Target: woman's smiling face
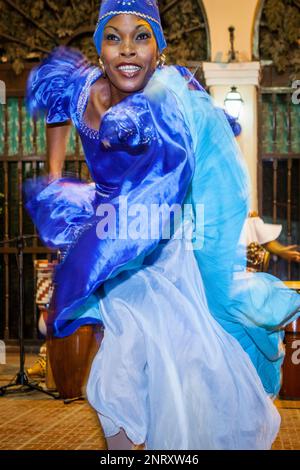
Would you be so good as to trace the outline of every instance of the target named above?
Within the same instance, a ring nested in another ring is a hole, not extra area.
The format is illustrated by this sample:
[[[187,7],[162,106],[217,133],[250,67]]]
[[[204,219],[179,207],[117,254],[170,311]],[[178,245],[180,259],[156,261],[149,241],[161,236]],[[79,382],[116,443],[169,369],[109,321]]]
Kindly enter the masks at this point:
[[[107,76],[111,83],[112,93],[117,97],[121,98],[127,95],[141,90],[145,87],[156,67],[156,63],[158,59],[158,49],[155,37],[151,27],[145,20],[137,16],[130,14],[121,14],[114,17],[109,21],[104,29],[101,54],[101,58],[104,64]]]

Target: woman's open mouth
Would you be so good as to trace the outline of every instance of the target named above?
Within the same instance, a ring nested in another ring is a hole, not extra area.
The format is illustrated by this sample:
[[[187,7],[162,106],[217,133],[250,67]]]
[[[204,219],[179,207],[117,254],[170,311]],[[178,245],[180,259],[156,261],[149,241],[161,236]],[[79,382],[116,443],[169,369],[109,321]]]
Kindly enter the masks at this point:
[[[135,78],[139,73],[142,69],[142,67],[137,65],[126,65],[121,64],[121,65],[117,67],[117,69],[124,77],[129,78]]]

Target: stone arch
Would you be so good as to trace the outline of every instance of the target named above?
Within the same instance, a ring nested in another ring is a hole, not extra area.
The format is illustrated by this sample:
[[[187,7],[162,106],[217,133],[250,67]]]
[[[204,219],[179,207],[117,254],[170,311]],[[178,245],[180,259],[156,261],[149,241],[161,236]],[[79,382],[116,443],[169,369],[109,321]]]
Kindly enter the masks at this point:
[[[97,54],[92,39],[95,25],[97,21],[100,0],[92,0],[84,2],[84,8],[81,0],[58,0],[38,2],[34,0],[28,0],[25,5],[21,0],[0,0],[0,8],[3,13],[0,23],[0,37],[1,41],[0,54],[0,62],[11,63],[16,73],[21,73],[27,61],[39,61],[55,47],[59,45],[65,45],[77,47],[83,51],[92,62],[97,62]],[[210,59],[210,37],[207,19],[204,6],[202,0],[160,0],[159,4],[166,35],[169,39],[171,61],[180,60],[184,63],[192,60],[201,61]]]
[[[178,61],[182,63],[192,61],[206,61],[210,60],[211,54],[209,27],[203,0],[162,0],[159,2],[162,21],[168,44],[168,49],[171,62]]]
[[[281,74],[286,72],[295,78],[299,73],[300,69],[299,60],[299,29],[300,7],[300,0],[264,0],[258,0],[253,26],[253,31],[252,54],[253,59],[264,61],[264,65],[272,65],[275,71]]]
[[[253,24],[252,43],[252,59],[254,60],[258,60],[259,58],[259,42],[260,24],[263,11],[265,3],[265,0],[258,0],[257,3],[254,18]]]

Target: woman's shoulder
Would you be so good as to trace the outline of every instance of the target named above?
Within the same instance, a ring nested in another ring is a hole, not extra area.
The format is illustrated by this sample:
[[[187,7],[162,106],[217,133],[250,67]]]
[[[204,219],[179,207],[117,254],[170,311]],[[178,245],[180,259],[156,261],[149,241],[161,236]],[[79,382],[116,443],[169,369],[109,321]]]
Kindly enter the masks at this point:
[[[71,114],[77,106],[79,99],[80,91],[89,77],[93,79],[91,76],[94,69],[86,58],[80,51],[62,46],[53,50],[53,52],[44,59],[43,62],[33,69],[30,74],[27,84],[27,106],[31,115],[35,116],[42,113],[47,115],[47,123],[52,124],[66,121],[71,118]]]

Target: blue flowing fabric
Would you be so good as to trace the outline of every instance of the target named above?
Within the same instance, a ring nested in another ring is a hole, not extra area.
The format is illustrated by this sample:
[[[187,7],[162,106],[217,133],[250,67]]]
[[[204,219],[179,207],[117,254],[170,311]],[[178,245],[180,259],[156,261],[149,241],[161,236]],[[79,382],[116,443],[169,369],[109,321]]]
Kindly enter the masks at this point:
[[[54,312],[54,330],[59,337],[69,334],[82,324],[102,322],[105,328],[104,339],[93,363],[87,388],[89,402],[98,411],[106,437],[115,435],[122,427],[134,443],[146,443],[147,449],[269,449],[279,429],[280,419],[269,395],[277,395],[280,385],[280,369],[283,358],[283,326],[297,317],[300,307],[300,297],[277,279],[267,274],[246,273],[245,247],[239,244],[241,231],[248,212],[249,184],[246,167],[224,112],[215,106],[209,96],[185,67],[171,66],[156,70],[144,90],[127,97],[107,111],[102,120],[99,131],[89,129],[84,120],[90,87],[102,75],[99,70],[90,66],[75,52],[60,48],[32,73],[28,83],[28,105],[32,115],[44,110],[53,124],[71,118],[80,135],[94,183],[89,184],[69,178],[29,180],[25,187],[26,206],[45,244],[66,250],[66,256],[55,272]],[[121,237],[125,199],[129,209],[175,204],[187,210],[174,226],[170,239],[163,237],[168,216],[162,212],[156,238],[151,238],[151,223],[134,227],[136,213],[129,221],[137,237]],[[110,223],[117,237],[98,237],[103,220]]]

